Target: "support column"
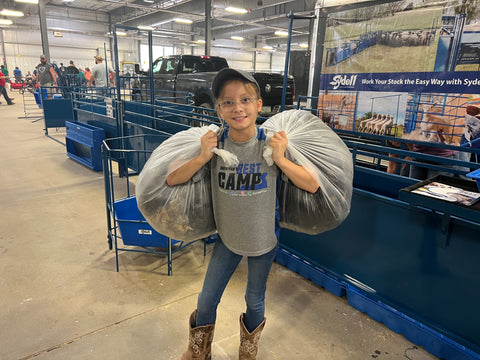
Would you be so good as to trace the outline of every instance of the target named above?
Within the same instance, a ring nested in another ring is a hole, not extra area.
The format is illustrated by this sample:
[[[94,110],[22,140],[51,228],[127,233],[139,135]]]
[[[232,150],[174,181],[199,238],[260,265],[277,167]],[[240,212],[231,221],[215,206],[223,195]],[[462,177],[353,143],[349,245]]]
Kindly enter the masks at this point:
[[[212,11],[212,0],[205,0],[205,55],[209,56],[210,55],[211,45],[211,33]]]
[[[319,97],[320,81],[322,66],[324,44],[328,13],[321,7],[315,8],[315,16],[312,34],[310,41],[311,54],[310,61],[310,74],[307,95],[311,97]],[[318,105],[318,100],[312,99],[309,108],[316,109]]]
[[[254,39],[254,45],[255,51],[253,53],[253,70],[254,74],[256,72],[257,56],[257,49],[258,45],[257,36],[255,36]]]
[[[2,48],[3,59],[2,61],[5,68],[9,68],[7,66],[7,62],[5,46],[4,37],[4,30],[2,29],[0,29],[0,40]]]
[[[48,62],[52,62],[51,61],[49,50],[48,34],[47,29],[45,4],[46,0],[39,0],[38,5],[39,18],[40,26],[41,42],[43,54],[46,55],[47,59]]]
[[[141,40],[136,40],[137,50],[137,57],[135,61],[136,63],[140,64],[140,68],[142,67],[141,64]]]
[[[110,60],[110,64],[114,64],[114,55],[115,57],[114,50],[114,39],[113,37],[109,37],[109,41],[110,57],[109,62]],[[112,24],[111,17],[110,13],[108,16],[109,28],[111,33],[113,34],[114,32],[114,24]],[[108,49],[106,49],[105,54],[105,62],[108,55]],[[107,75],[108,73],[108,68],[107,70]],[[113,65],[112,66],[113,69]]]

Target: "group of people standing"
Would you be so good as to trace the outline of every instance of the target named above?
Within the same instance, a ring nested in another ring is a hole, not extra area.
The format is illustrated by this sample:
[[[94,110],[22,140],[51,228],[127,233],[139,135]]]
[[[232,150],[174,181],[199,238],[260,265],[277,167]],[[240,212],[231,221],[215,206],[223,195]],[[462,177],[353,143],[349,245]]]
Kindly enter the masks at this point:
[[[101,55],[94,56],[95,65],[91,69],[87,67],[83,69],[75,65],[73,60],[70,59],[69,66],[65,66],[61,62],[57,73],[52,65],[48,61],[46,55],[40,55],[40,62],[35,69],[32,75],[28,70],[28,74],[24,77],[21,70],[15,66],[14,75],[16,83],[23,83],[30,84],[32,80],[41,86],[57,86],[59,77],[71,78],[74,76],[80,80],[81,85],[100,87],[114,86],[115,72],[111,66],[106,67]],[[1,64],[1,71],[5,77],[6,83],[10,77],[8,70]]]
[[[106,66],[103,62],[103,57],[99,55],[94,56],[95,64],[90,71],[88,67],[84,70],[77,68],[71,59],[68,67],[66,67],[60,62],[59,75],[68,77],[75,76],[80,80],[82,85],[101,87],[114,86],[115,73],[113,69],[110,65]],[[38,75],[37,75],[39,86],[52,87],[57,87],[57,76],[52,65],[48,63],[45,55],[40,55],[40,63],[37,67]]]
[[[59,73],[56,72],[52,64],[47,61],[46,55],[40,55],[40,62],[35,68],[32,75],[29,70],[24,79],[21,71],[17,66],[13,72],[16,84],[23,82],[29,86],[33,86],[36,84],[39,86],[46,87],[49,93],[53,93],[53,89],[58,86],[59,75],[68,79],[78,79],[79,85],[91,87],[102,88],[110,86],[114,86],[115,80],[115,73],[113,69],[110,65],[105,65],[103,57],[99,55],[94,56],[95,65],[91,69],[87,67],[83,69],[76,67],[73,60],[70,60],[68,68],[60,62]],[[0,97],[3,96],[8,105],[14,105],[13,98],[9,98],[6,88],[6,84],[10,77],[7,68],[1,64],[0,77]]]
[[[67,83],[70,85],[86,85],[86,73],[90,73],[90,68],[85,68],[85,70],[76,67],[73,61],[74,60],[70,60],[68,67],[65,67],[61,62],[59,70],[61,76],[65,77],[68,81]]]

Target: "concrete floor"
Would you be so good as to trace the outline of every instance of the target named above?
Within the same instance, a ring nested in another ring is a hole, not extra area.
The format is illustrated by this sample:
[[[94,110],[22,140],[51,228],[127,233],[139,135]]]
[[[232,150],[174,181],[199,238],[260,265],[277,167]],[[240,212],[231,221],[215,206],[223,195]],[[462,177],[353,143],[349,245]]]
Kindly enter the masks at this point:
[[[0,146],[1,189],[0,194],[0,311],[0,359],[108,359],[175,359],[185,348],[188,340],[187,319],[194,308],[213,245],[208,245],[207,256],[203,258],[203,245],[199,242],[174,255],[173,276],[167,276],[166,256],[126,252],[120,253],[120,272],[115,272],[115,253],[108,249],[103,175],[68,158],[63,145],[45,136],[43,120],[34,122],[35,107],[28,106],[26,119],[21,95],[13,91],[15,106],[0,105],[0,120],[3,136]],[[267,322],[260,345],[258,359],[344,360],[389,359],[428,360],[437,358],[348,305],[346,298],[338,298],[287,269],[275,263],[270,274],[267,295]],[[218,320],[213,346],[213,359],[237,359],[239,336],[238,316],[244,309],[243,297],[247,266],[243,261],[226,290],[218,311]],[[49,129],[51,136],[64,142],[65,129]]]

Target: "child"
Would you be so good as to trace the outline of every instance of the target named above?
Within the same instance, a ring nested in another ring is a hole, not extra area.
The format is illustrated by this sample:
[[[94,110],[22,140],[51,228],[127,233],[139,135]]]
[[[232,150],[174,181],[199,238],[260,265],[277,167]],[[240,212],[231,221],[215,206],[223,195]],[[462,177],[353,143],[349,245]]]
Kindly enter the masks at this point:
[[[201,139],[201,153],[168,176],[167,183],[172,186],[186,182],[200,169],[210,161],[213,210],[219,236],[214,248],[206,274],[202,290],[198,297],[197,308],[190,316],[190,338],[187,350],[181,357],[182,360],[198,359],[210,359],[217,307],[226,286],[243,256],[248,257],[248,276],[245,298],[247,311],[240,316],[240,340],[239,359],[256,359],[260,334],[265,324],[265,295],[267,278],[278,248],[279,220],[277,209],[276,188],[277,179],[281,170],[296,186],[313,193],[317,191],[318,185],[312,177],[304,168],[289,161],[284,155],[288,141],[284,131],[277,132],[270,140],[269,144],[273,149],[272,157],[276,165],[268,166],[263,157],[265,142],[265,133],[256,126],[256,120],[262,105],[259,86],[251,74],[238,70],[228,68],[220,71],[212,82],[212,90],[217,102],[216,107],[219,117],[227,126],[224,132],[217,139],[217,134],[212,131],[207,132]],[[216,147],[222,148],[236,155],[240,161],[236,168],[225,165],[220,157],[213,156],[212,149]]]

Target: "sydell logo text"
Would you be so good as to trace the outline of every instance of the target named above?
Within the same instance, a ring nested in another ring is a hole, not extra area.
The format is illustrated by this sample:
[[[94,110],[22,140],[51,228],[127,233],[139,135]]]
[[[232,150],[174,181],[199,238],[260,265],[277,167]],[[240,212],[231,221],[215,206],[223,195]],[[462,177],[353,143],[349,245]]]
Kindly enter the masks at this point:
[[[357,75],[352,75],[348,78],[347,75],[335,75],[330,83],[333,87],[333,91],[339,88],[341,86],[345,86],[352,87],[356,84]]]

